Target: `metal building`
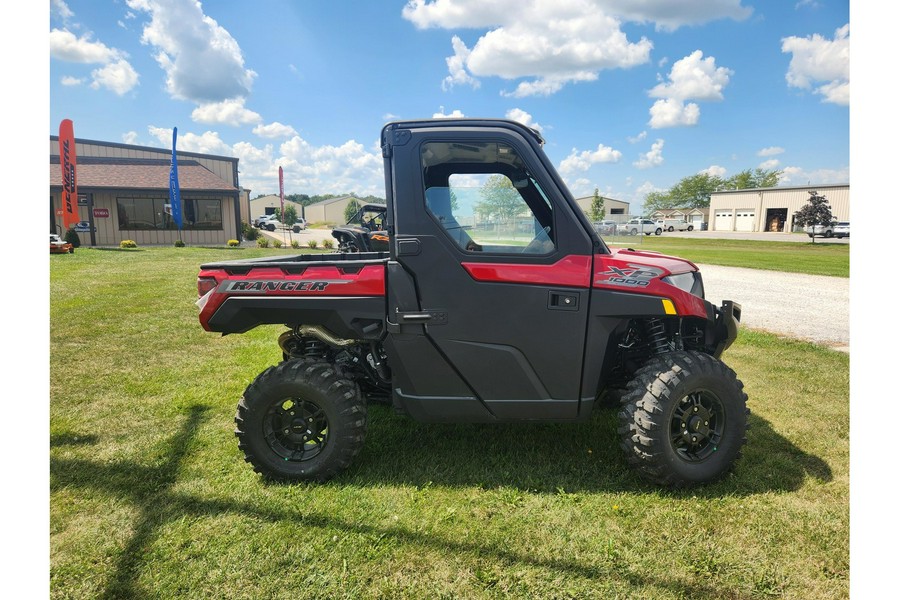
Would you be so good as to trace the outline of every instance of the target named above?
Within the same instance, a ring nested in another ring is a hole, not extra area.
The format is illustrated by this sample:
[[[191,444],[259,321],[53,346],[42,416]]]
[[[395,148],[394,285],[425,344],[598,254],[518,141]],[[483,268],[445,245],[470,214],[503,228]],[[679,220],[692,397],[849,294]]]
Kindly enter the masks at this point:
[[[75,228],[83,245],[109,246],[118,244],[123,240],[133,240],[140,245],[171,244],[180,239],[188,244],[224,244],[231,239],[241,239],[241,221],[249,221],[249,192],[238,185],[238,158],[177,151],[178,171],[183,210],[183,228],[179,231],[167,209],[169,202],[169,181],[171,150],[99,141],[76,139],[75,144],[79,224]],[[58,137],[51,135],[49,157],[50,191],[50,232],[62,234],[62,181]]]
[[[788,187],[754,188],[738,190],[727,190],[714,192],[711,196],[709,217],[710,221],[709,230],[724,231],[790,233],[796,229],[793,222],[793,215],[807,204],[810,197],[810,192],[817,192],[827,198],[835,221],[850,221],[850,184],[826,184]]]

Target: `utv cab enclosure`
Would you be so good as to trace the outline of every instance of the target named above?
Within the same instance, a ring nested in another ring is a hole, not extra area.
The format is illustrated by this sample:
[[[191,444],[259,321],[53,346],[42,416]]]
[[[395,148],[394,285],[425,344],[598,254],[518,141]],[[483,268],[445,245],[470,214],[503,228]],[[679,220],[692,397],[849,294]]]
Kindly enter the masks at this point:
[[[728,300],[718,307],[706,301],[700,272],[692,262],[655,253],[606,247],[544,153],[540,134],[514,121],[441,119],[389,123],[381,133],[387,201],[384,226],[388,251],[285,256],[201,265],[198,281],[200,321],[205,330],[227,334],[244,332],[263,323],[287,326],[278,339],[284,361],[263,371],[246,390],[238,405],[236,434],[247,461],[265,477],[323,481],[346,469],[364,445],[368,402],[383,401],[420,422],[581,421],[600,403],[617,402],[620,443],[627,460],[642,476],[662,485],[682,486],[713,481],[728,472],[744,444],[748,413],[743,385],[720,357],[736,338],[741,306]]]

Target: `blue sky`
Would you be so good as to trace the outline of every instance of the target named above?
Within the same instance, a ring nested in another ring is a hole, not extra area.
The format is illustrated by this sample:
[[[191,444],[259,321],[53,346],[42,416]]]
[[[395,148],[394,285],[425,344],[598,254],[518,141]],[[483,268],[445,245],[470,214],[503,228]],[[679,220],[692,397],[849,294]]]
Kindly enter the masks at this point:
[[[54,0],[50,2],[49,132],[56,135],[61,119],[73,119],[76,137],[162,147],[170,146],[172,126],[179,130],[179,149],[239,157],[242,183],[253,195],[278,192],[278,166],[284,167],[286,193],[384,193],[377,134],[387,120],[440,116],[509,117],[541,129],[547,141],[545,149],[576,197],[594,191],[640,206],[647,192],[666,189],[683,177],[707,170],[726,177],[751,167],[784,169],[783,186],[849,182],[850,144],[849,75],[849,1],[820,0],[425,0],[380,2],[259,0],[255,2],[176,0]]]

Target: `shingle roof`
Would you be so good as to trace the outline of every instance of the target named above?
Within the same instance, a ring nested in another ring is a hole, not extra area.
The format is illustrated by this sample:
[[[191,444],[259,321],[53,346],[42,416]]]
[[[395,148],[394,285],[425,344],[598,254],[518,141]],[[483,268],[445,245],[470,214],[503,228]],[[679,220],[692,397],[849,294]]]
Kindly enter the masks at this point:
[[[100,189],[169,190],[170,162],[163,160],[135,160],[107,159],[102,161],[94,160],[77,161],[76,170],[76,183],[79,190]],[[222,179],[195,161],[178,160],[178,178],[181,191],[195,191],[238,192],[237,188]],[[58,156],[50,156],[50,187],[62,188],[62,178]]]

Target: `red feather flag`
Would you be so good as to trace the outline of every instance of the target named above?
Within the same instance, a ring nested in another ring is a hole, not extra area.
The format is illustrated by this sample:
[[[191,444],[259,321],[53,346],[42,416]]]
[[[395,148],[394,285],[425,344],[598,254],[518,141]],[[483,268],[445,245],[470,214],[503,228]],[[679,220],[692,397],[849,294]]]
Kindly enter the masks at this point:
[[[59,136],[60,160],[62,175],[62,205],[64,229],[69,229],[79,222],[77,186],[76,179],[76,155],[73,122],[67,118],[60,122]]]

